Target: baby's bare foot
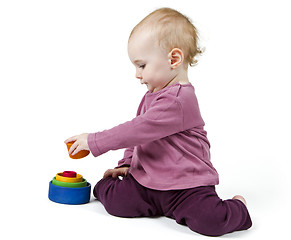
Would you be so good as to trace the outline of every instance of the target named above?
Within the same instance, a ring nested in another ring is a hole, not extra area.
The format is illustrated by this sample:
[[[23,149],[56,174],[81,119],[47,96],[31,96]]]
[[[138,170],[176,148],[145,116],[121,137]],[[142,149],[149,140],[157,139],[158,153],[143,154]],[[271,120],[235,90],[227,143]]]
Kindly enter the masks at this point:
[[[233,199],[237,199],[244,203],[245,207],[246,205],[246,200],[244,199],[245,198],[240,195],[237,195],[232,198]]]

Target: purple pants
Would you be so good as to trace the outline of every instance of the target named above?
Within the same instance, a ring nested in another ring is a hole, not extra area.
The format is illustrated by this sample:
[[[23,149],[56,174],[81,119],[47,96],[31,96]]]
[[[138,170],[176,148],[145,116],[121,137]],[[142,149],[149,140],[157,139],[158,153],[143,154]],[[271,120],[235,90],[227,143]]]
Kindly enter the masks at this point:
[[[99,181],[94,188],[93,193],[96,198],[102,203],[109,214],[121,217],[135,217],[164,216],[175,219],[177,223],[186,225],[192,230],[203,235],[214,236],[218,236],[235,231],[245,230],[251,227],[252,223],[247,209],[241,201],[237,200],[227,200],[223,201],[217,196],[214,186],[206,186],[183,190],[178,190],[160,191],[147,188],[141,185],[129,174],[121,180],[116,178],[109,177]]]

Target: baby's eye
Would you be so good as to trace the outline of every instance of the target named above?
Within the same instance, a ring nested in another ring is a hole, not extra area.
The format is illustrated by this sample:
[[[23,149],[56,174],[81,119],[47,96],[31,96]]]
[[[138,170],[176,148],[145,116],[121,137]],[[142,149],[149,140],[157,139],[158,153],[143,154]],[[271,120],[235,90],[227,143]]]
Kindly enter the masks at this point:
[[[144,69],[146,65],[144,64],[140,65],[139,64],[139,68],[140,68]]]

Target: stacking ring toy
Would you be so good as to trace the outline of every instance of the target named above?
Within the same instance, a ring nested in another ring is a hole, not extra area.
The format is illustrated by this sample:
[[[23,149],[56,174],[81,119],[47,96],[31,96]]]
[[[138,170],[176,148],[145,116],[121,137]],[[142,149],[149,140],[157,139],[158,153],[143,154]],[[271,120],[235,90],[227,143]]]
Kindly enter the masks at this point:
[[[72,183],[59,181],[54,177],[52,181],[52,184],[63,187],[76,188],[85,187],[87,186],[87,182],[86,179],[82,179],[84,180],[81,182]]]
[[[48,196],[50,200],[57,203],[68,204],[84,204],[90,202],[91,184],[84,179],[81,175],[75,172],[71,171],[65,171],[61,173],[57,173],[55,177],[49,183],[49,192]]]
[[[91,151],[86,150],[82,150],[80,151],[74,155],[69,154],[69,156],[73,159],[79,159],[87,156],[90,152]],[[70,142],[66,144],[67,146],[68,152],[75,141],[72,142]]]
[[[75,178],[77,176],[76,172],[72,171],[64,171],[62,175],[64,177],[68,177]]]
[[[72,205],[89,203],[90,199],[91,186],[88,182],[86,187],[77,188],[73,188],[63,187],[52,184],[52,181],[50,181],[49,186],[49,199],[54,202],[65,204],[70,204]]]
[[[83,181],[83,179],[82,175],[78,174],[77,175],[77,176],[73,178],[71,177],[65,177],[64,178],[63,173],[57,173],[56,178],[56,180],[64,182],[72,183],[81,182]]]

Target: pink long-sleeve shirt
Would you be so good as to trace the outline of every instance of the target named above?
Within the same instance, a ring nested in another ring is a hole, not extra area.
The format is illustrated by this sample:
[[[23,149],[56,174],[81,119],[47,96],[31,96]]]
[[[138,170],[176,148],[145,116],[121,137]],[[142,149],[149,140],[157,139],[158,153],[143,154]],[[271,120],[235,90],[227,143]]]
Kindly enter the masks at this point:
[[[200,186],[215,185],[219,183],[218,173],[213,166],[210,160],[210,144],[207,138],[207,134],[204,128],[204,122],[201,116],[194,88],[191,83],[182,85],[177,83],[154,93],[148,91],[144,96],[139,106],[136,117],[130,121],[124,123],[105,131],[88,134],[88,143],[90,150],[95,157],[112,150],[126,148],[123,159],[118,162],[118,167],[125,165],[130,165],[129,172],[141,185],[152,189],[163,190],[186,189]]]

